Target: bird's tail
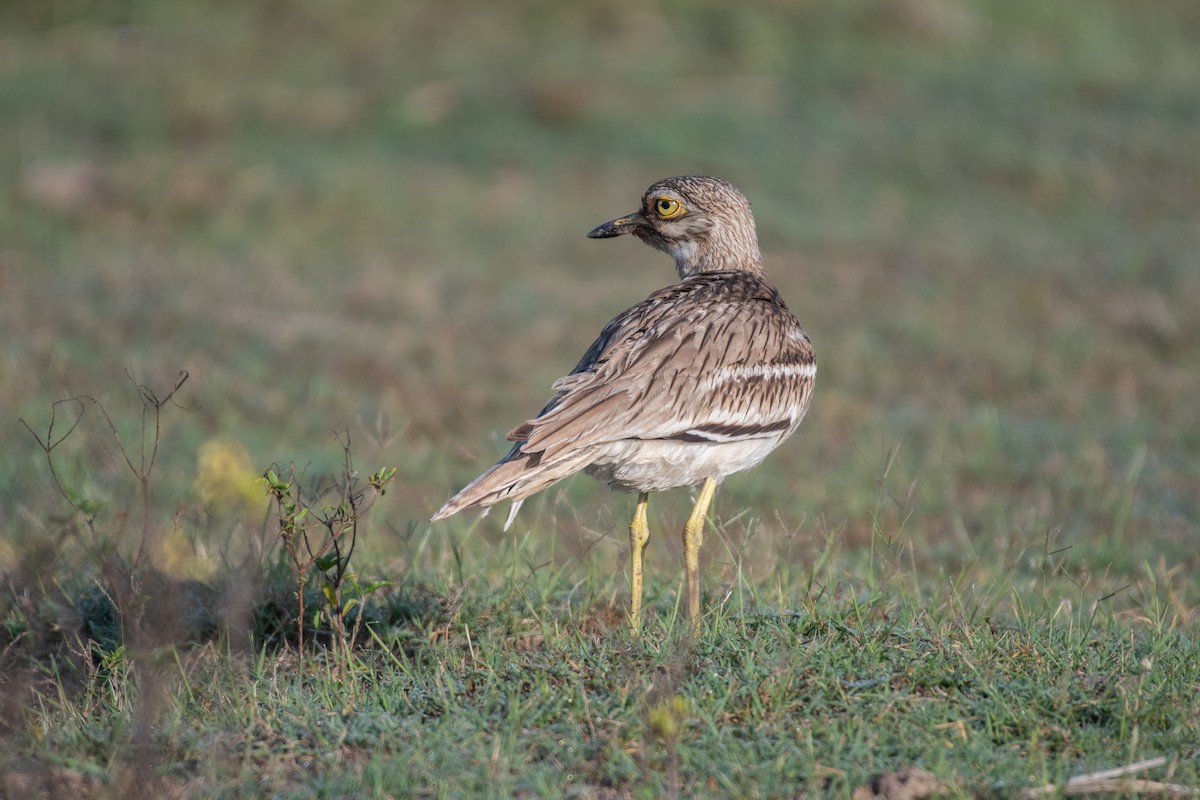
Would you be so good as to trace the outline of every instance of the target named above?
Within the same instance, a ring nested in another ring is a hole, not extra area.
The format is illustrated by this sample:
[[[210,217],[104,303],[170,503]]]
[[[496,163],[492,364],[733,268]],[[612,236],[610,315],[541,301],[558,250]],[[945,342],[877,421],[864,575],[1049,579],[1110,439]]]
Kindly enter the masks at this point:
[[[470,507],[488,508],[505,500],[513,501],[514,506],[505,524],[505,530],[510,525],[521,502],[528,497],[585,467],[590,461],[591,454],[586,450],[546,460],[543,452],[529,454],[520,452],[520,441],[502,460],[486,471],[447,501],[432,517],[430,521],[438,521]]]

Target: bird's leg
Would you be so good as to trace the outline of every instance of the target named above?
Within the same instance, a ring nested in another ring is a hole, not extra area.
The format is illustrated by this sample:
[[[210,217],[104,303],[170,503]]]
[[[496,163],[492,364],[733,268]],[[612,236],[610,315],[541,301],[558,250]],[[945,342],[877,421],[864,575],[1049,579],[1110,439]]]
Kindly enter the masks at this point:
[[[642,595],[643,571],[643,553],[650,536],[647,520],[648,493],[644,492],[639,494],[634,516],[630,526],[631,558],[631,598],[630,621],[632,632],[636,636],[640,630],[640,618]]]
[[[699,631],[700,613],[699,551],[703,540],[703,531],[708,511],[717,487],[717,481],[711,477],[705,479],[692,511],[685,525],[683,536],[688,597],[688,611],[693,633]]]

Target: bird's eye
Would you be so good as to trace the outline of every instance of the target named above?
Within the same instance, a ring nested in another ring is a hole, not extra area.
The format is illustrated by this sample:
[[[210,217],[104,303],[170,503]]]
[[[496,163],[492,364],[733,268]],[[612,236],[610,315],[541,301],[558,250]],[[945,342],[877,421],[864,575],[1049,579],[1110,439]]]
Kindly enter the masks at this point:
[[[671,198],[661,197],[654,200],[654,208],[659,217],[663,219],[671,219],[679,216],[684,213],[684,209],[679,201]]]

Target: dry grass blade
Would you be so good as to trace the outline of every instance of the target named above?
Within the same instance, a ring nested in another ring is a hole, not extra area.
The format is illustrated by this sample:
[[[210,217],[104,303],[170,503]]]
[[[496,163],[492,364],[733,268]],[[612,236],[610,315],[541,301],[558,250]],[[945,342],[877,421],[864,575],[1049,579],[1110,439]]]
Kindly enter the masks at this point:
[[[1149,780],[1125,778],[1124,776],[1165,765],[1168,760],[1164,757],[1157,757],[1121,767],[1072,777],[1062,788],[1052,784],[1028,790],[1021,795],[1022,800],[1030,800],[1059,793],[1070,796],[1101,794],[1131,794],[1173,797],[1191,797],[1197,794],[1196,789],[1183,785]]]

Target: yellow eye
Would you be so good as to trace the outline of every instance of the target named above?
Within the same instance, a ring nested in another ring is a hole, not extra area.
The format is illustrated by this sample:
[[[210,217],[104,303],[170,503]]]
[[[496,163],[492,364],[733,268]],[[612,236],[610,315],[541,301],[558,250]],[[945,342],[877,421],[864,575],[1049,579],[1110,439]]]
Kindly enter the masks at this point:
[[[680,216],[684,213],[684,209],[679,201],[671,198],[663,197],[659,197],[654,201],[653,206],[655,211],[660,218],[665,219],[671,219]]]

